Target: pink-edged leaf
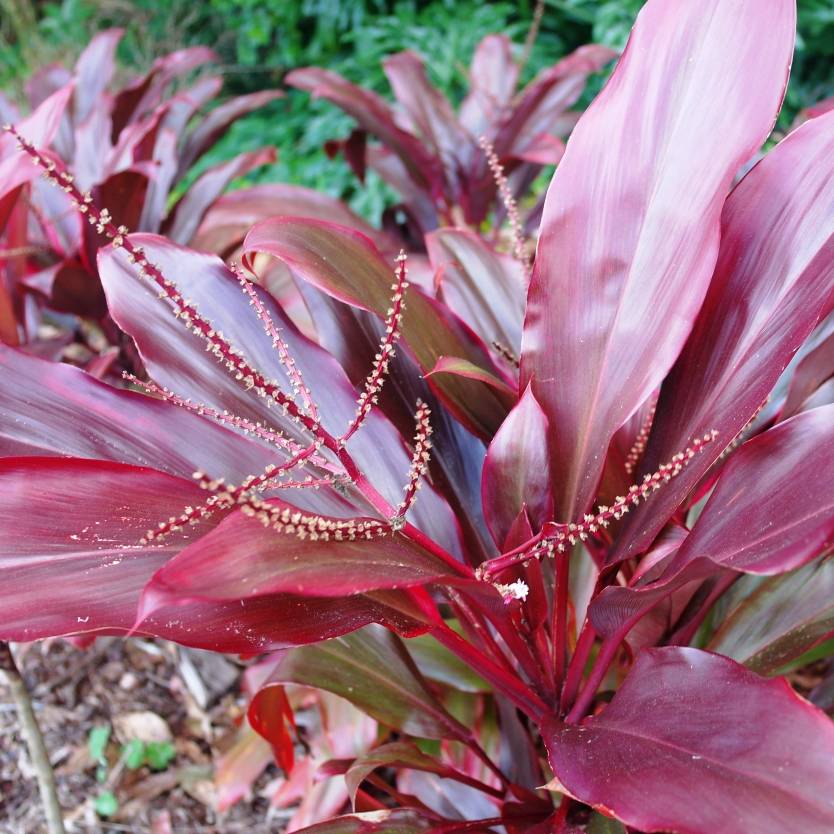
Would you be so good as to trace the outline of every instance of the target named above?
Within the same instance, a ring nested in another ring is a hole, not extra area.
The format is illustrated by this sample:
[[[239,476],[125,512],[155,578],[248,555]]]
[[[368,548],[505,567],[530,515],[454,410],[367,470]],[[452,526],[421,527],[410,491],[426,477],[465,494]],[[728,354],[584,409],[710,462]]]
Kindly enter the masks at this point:
[[[433,156],[442,161],[445,178],[454,195],[463,185],[461,179],[462,169],[475,152],[476,146],[472,137],[462,130],[446,97],[429,82],[421,57],[411,51],[406,51],[387,57],[383,62],[384,70],[396,98],[402,107],[413,129],[432,150]]]
[[[156,569],[178,550],[212,526],[211,521],[174,536],[165,547],[138,544],[147,531],[171,515],[174,510],[203,500],[202,490],[194,482],[147,469],[99,461],[58,458],[3,458],[0,463],[0,569],[3,575],[0,635],[6,640],[31,640],[46,636],[115,629],[129,630],[134,622],[140,591]]]
[[[273,682],[293,682],[322,689],[341,696],[381,723],[416,737],[441,739],[450,737],[460,740],[470,738],[470,732],[453,718],[433,695],[398,637],[380,626],[371,626],[336,639],[291,650],[279,661],[272,675]]]
[[[105,92],[113,76],[115,69],[115,55],[116,49],[124,33],[123,29],[115,28],[101,32],[94,37],[81,54],[75,66],[75,78],[76,82],[73,103],[73,120],[77,125],[84,121]]]
[[[179,243],[187,243],[196,232],[208,208],[223,192],[233,180],[256,168],[275,162],[278,153],[272,148],[264,148],[259,150],[242,154],[228,161],[208,169],[198,177],[174,208],[165,227],[166,235],[173,241]]]
[[[682,348],[709,284],[718,251],[720,209],[737,169],[757,150],[770,131],[784,91],[793,45],[796,5],[790,0],[770,0],[754,11],[742,3],[711,0],[699,5],[672,6],[662,0],[650,0],[641,11],[624,54],[607,85],[577,124],[547,194],[525,324],[521,382],[530,382],[550,422],[552,456],[556,463],[557,517],[569,522],[585,511],[594,497],[612,436],[659,384]]]
[[[99,269],[113,319],[134,339],[153,380],[182,396],[281,430],[306,445],[312,439],[295,422],[237,380],[205,348],[205,344],[173,315],[170,307],[158,297],[155,285],[140,279],[122,249],[109,249],[99,254]],[[145,250],[146,254],[229,342],[241,351],[253,365],[293,396],[292,388],[272,342],[257,319],[234,274],[217,257],[194,252],[152,235],[135,235],[130,239]],[[323,426],[335,436],[340,435],[355,417],[357,392],[333,357],[301,334],[269,295],[258,289],[258,295],[283,337],[319,409]],[[355,434],[346,446],[359,467],[372,474],[373,485],[395,507],[402,499],[402,488],[409,468],[410,454],[396,428],[376,409],[369,414],[363,430]],[[409,520],[452,553],[460,553],[457,524],[448,504],[429,486],[409,512]],[[331,490],[294,490],[293,502],[320,512],[332,512],[333,501],[343,509],[347,505]],[[273,446],[269,456],[247,474],[258,474],[272,458]],[[361,509],[352,514],[364,515],[371,510],[360,500]],[[202,470],[216,477],[215,467],[209,464]]]
[[[517,260],[508,255],[498,253],[475,233],[464,229],[444,228],[426,235],[426,245],[432,266],[438,275],[439,293],[445,303],[473,329],[488,346],[497,342],[519,357],[527,286],[523,269]]]
[[[553,66],[544,70],[526,87],[518,94],[495,137],[494,144],[499,157],[519,153],[543,133],[559,134],[560,116],[578,100],[585,86],[588,76],[598,71],[616,57],[616,52],[602,45],[590,44],[579,48]]]
[[[283,592],[321,597],[341,597],[372,590],[404,588],[452,579],[457,575],[453,569],[403,536],[391,534],[368,540],[358,533],[356,540],[340,540],[321,534],[300,538],[289,532],[280,532],[240,513],[229,516],[212,534],[203,537],[166,564],[155,576],[148,589],[147,602],[155,607],[166,599],[189,598],[230,600]],[[273,499],[269,504],[287,511],[288,525],[294,515],[304,515],[293,506]],[[357,525],[365,524],[366,519],[357,519]]]
[[[313,96],[325,98],[338,106],[354,118],[366,130],[377,137],[395,153],[405,167],[414,182],[425,189],[440,184],[440,173],[438,160],[431,156],[415,136],[399,127],[392,111],[385,101],[374,93],[350,83],[336,73],[314,67],[292,70],[284,79],[288,85],[310,92]]]
[[[611,703],[598,715],[571,726],[552,719],[542,728],[556,787],[644,832],[674,831],[683,834],[783,834],[787,831],[826,834],[834,828],[834,773],[830,765],[834,752],[834,726],[826,715],[796,695],[783,680],[764,680],[730,659],[694,649],[670,648],[644,650]]]
[[[508,416],[490,444],[484,464],[482,482],[482,496],[485,519],[498,547],[503,545],[518,514],[526,508],[535,530],[552,517],[553,505],[550,462],[547,451],[548,420],[529,385],[518,403]]]
[[[440,356],[432,369],[424,374],[425,379],[438,374],[451,374],[485,383],[508,397],[514,398],[517,392],[502,379],[467,360],[456,357]]]
[[[501,123],[506,113],[506,109],[514,93],[518,78],[518,65],[513,59],[511,41],[506,35],[495,34],[484,37],[477,46],[472,59],[470,70],[470,91],[460,107],[459,121],[472,137],[476,138],[489,133],[491,128]]]
[[[257,223],[270,217],[282,216],[313,217],[356,229],[372,239],[377,247],[383,251],[396,250],[397,243],[370,225],[337,199],[317,191],[299,186],[275,183],[268,183],[230,192],[217,199],[206,213],[191,244],[195,249],[222,254],[232,252],[240,245],[249,229]]]
[[[800,569],[784,575],[765,578],[745,577],[732,589],[733,604],[716,632],[711,638],[707,648],[733,658],[760,674],[771,675],[834,633],[834,560],[829,558],[807,565]]]
[[[0,345],[0,455],[59,455],[96,459],[149,467],[190,480],[195,470],[212,471],[237,483],[252,472],[261,470],[270,460],[268,449],[248,438],[156,399],[128,391],[115,389],[68,365],[49,362]]]
[[[287,217],[268,220],[255,226],[246,237],[244,251],[250,260],[254,252],[266,252],[284,261],[293,273],[341,301],[374,312],[384,320],[390,303],[393,270],[368,239],[355,230],[320,221]],[[402,337],[423,372],[432,370],[441,356],[459,357],[494,373],[496,369],[486,350],[461,322],[443,306],[415,287],[409,287],[402,325]],[[479,434],[490,437],[510,406],[506,397],[480,382],[452,375],[437,377],[436,388],[457,415]]]
[[[188,136],[181,151],[179,168],[177,178],[183,176],[194,163],[221,138],[235,120],[284,96],[284,93],[278,90],[264,90],[246,95],[235,97],[213,109],[209,113]]]
[[[17,132],[34,146],[42,150],[49,147],[55,137],[63,119],[74,88],[71,83],[62,87],[41,103],[36,110],[16,125]],[[17,149],[16,140],[11,134],[0,132],[0,198],[11,192],[22,184],[40,176],[41,172],[28,155]]]
[[[766,399],[791,357],[834,303],[834,112],[803,124],[762,159],[738,185],[728,199],[722,217],[722,236],[718,263],[710,289],[686,347],[663,386],[643,468],[646,472],[688,444],[693,436],[716,428],[721,442],[710,444],[677,478],[628,515],[613,561],[645,549],[660,527]]]
[[[165,90],[171,81],[203,65],[217,60],[218,56],[214,51],[206,47],[197,46],[183,49],[164,55],[156,60],[147,74],[123,89],[115,96],[112,108],[112,138],[118,136],[129,123],[141,119],[160,104]]]
[[[390,810],[372,811],[340,816],[297,830],[297,834],[431,834],[443,831],[443,821],[415,809],[397,808]]]
[[[789,417],[799,412],[808,398],[812,396],[816,390],[834,375],[834,333],[832,333],[804,357],[797,366],[792,377],[785,402],[780,412],[781,420]]]

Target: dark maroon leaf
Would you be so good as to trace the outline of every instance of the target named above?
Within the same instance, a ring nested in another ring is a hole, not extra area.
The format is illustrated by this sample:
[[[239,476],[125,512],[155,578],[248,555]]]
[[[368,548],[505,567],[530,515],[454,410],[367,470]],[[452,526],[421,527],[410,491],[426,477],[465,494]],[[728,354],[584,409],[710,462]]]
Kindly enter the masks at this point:
[[[830,765],[834,752],[834,725],[822,712],[794,694],[784,680],[764,680],[730,659],[693,649],[671,648],[644,650],[612,702],[599,715],[572,726],[551,719],[543,730],[555,781],[550,784],[644,832],[674,831],[683,834],[783,834],[787,831],[801,831],[805,834],[828,834],[834,826],[834,773]]]
[[[484,512],[487,524],[497,545],[503,545],[518,514],[526,509],[535,532],[552,517],[553,508],[550,463],[547,453],[548,422],[529,385],[518,403],[502,425],[489,447],[483,469],[482,492]]]
[[[615,432],[658,386],[683,346],[708,286],[717,254],[721,207],[737,169],[757,150],[770,131],[783,94],[793,45],[796,8],[790,0],[770,0],[767,14],[750,11],[739,24],[739,8],[714,0],[680,7],[651,1],[642,10],[624,54],[606,87],[578,122],[548,191],[525,322],[522,384],[530,383],[550,422],[552,457],[556,465],[556,517],[570,522],[586,511],[596,492],[608,445]],[[646,78],[663,78],[663,83],[647,85]]]
[[[299,834],[432,834],[443,830],[440,820],[413,809],[400,808],[398,809],[366,812],[341,816],[297,830]]]

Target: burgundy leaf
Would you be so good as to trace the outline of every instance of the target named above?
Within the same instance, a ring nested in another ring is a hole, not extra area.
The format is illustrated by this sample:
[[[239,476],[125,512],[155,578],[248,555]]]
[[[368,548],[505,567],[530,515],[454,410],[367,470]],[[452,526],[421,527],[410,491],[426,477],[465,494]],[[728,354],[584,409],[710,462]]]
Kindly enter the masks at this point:
[[[41,637],[113,629],[128,630],[134,623],[140,591],[156,569],[178,550],[212,526],[210,521],[175,536],[164,547],[138,544],[149,528],[170,516],[173,509],[204,500],[197,484],[152,470],[106,462],[56,458],[3,458],[0,462],[0,566],[4,579],[2,586],[2,640],[28,640]]]
[[[189,135],[181,152],[179,169],[177,173],[177,179],[183,176],[194,163],[221,138],[235,120],[285,95],[279,90],[264,90],[233,98],[212,110]]]
[[[273,148],[264,148],[253,152],[241,154],[230,160],[208,169],[197,178],[173,209],[165,227],[166,234],[174,243],[187,243],[196,232],[208,208],[223,192],[233,180],[258,167],[272,163],[276,160],[277,154]]]
[[[551,786],[598,808],[643,832],[675,831],[683,834],[783,834],[787,831],[801,831],[805,834],[828,834],[834,826],[834,774],[830,765],[834,752],[834,726],[826,715],[796,695],[783,680],[766,681],[729,659],[694,649],[668,647],[643,651],[617,694],[601,714],[571,726],[552,719],[543,728],[550,763],[556,778]]]
[[[222,254],[234,251],[242,242],[246,234],[253,225],[270,217],[284,216],[311,217],[354,228],[373,240],[376,246],[383,251],[396,250],[396,243],[381,232],[372,227],[340,201],[328,195],[304,187],[275,183],[269,183],[244,189],[238,189],[224,195],[214,202],[205,215],[195,237],[190,245],[197,249]]]
[[[148,605],[158,606],[164,599],[191,598],[229,600],[283,592],[321,597],[340,597],[373,590],[402,588],[455,579],[455,573],[450,567],[402,535],[390,534],[368,540],[361,535],[361,524],[371,520],[357,519],[353,527],[360,526],[356,540],[338,540],[332,535],[307,533],[303,539],[290,532],[278,531],[240,513],[228,517],[212,534],[203,537],[166,564],[155,576],[148,589]],[[286,510],[287,526],[302,528],[302,512],[286,502],[269,501],[273,509]],[[316,516],[332,523],[338,519]]]
[[[672,6],[662,0],[650,0],[640,13],[628,45],[608,84],[578,122],[548,191],[525,322],[522,384],[530,382],[550,422],[552,456],[556,463],[557,517],[570,522],[587,509],[596,491],[608,445],[614,433],[660,383],[682,347],[707,290],[718,250],[720,210],[736,170],[757,150],[770,131],[784,91],[793,43],[796,10],[791,0],[767,0],[766,9],[748,10],[740,26],[741,3],[712,0],[696,5]]]
[[[552,517],[553,505],[550,464],[547,452],[548,421],[529,385],[518,403],[506,419],[490,444],[483,469],[482,494],[485,519],[496,544],[502,547],[517,516],[526,508],[535,532]]]
[[[191,480],[195,470],[212,471],[236,483],[278,457],[263,445],[157,399],[131,392],[115,389],[68,365],[49,362],[0,345],[0,455],[63,455],[104,460],[149,467]]]
[[[300,829],[296,829],[297,834],[431,834],[443,831],[442,821],[429,816],[420,811],[406,808],[399,808],[390,810],[373,811],[340,816]]]
[[[414,130],[431,150],[433,156],[441,161],[446,176],[451,180],[448,184],[454,195],[464,186],[461,177],[463,167],[475,152],[476,147],[472,138],[461,129],[449,102],[443,94],[429,82],[422,60],[411,50],[388,56],[383,62],[384,70],[395,96],[403,108]]]
[[[440,171],[438,161],[429,154],[417,138],[397,125],[394,114],[384,100],[372,92],[352,84],[334,72],[314,67],[292,70],[285,78],[285,82],[291,86],[308,91],[314,96],[325,98],[340,107],[370,133],[376,136],[396,154],[415,183],[426,189],[440,184]]]
[[[113,77],[115,69],[115,51],[124,33],[123,29],[115,28],[101,32],[94,37],[81,54],[75,66],[75,88],[73,100],[73,120],[77,125],[86,120],[94,106],[99,103]]]
[[[630,514],[612,559],[620,559],[645,548],[659,529],[718,456],[722,448],[736,436],[763,403],[792,356],[832,305],[834,266],[834,113],[809,121],[788,136],[750,171],[729,197],[722,218],[722,241],[714,279],[687,345],[664,384],[643,467],[646,472],[688,444],[694,435],[714,428],[720,432],[720,442],[711,444],[671,483]]]
[[[462,126],[475,138],[485,134],[490,127],[501,123],[505,116],[507,107],[514,93],[518,78],[518,64],[513,60],[511,43],[507,35],[495,34],[484,37],[477,46],[472,59],[469,76],[470,90],[460,108],[459,119]]]
[[[808,398],[824,383],[834,376],[834,333],[832,333],[804,357],[797,366],[792,378],[786,399],[780,413],[781,420],[789,417],[799,412]]]
[[[464,229],[444,228],[426,235],[426,245],[432,265],[438,275],[439,293],[445,303],[473,329],[487,345],[498,342],[516,356],[520,356],[521,338],[527,284],[522,266],[509,255],[499,254],[476,234]]]

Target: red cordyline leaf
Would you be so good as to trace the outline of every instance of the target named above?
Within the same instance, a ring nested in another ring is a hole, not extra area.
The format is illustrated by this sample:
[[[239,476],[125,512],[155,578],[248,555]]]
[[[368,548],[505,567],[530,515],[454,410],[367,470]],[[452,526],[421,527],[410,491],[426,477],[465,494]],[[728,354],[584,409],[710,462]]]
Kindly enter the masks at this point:
[[[542,728],[555,778],[551,788],[565,792],[645,832],[675,831],[681,834],[784,834],[787,830],[826,834],[834,828],[834,773],[830,765],[834,750],[834,726],[826,715],[796,695],[784,681],[765,681],[730,659],[693,649],[668,647],[643,651],[611,703],[598,715],[573,726],[552,720]]]
[[[482,493],[485,518],[497,546],[503,546],[518,515],[525,509],[535,532],[552,517],[553,507],[550,462],[546,452],[548,427],[547,419],[529,386],[518,403],[494,437],[488,449],[483,468]]]
[[[294,764],[294,739],[290,729],[295,730],[295,725],[293,711],[283,686],[276,686],[267,687],[250,705],[247,714],[251,726],[260,736],[269,741],[279,766],[288,774],[292,769]]]
[[[707,424],[720,432],[721,443],[710,449],[666,489],[651,498],[628,518],[609,561],[617,561],[644,548],[729,442],[741,431],[765,400],[791,358],[834,302],[834,112],[807,122],[783,140],[748,173],[727,200],[722,217],[722,237],[718,263],[710,289],[688,343],[663,386],[642,468],[647,471],[695,428]]]
[[[530,383],[550,422],[550,449],[556,468],[556,517],[569,522],[587,510],[596,492],[608,444],[616,431],[660,383],[683,345],[706,292],[717,254],[720,210],[736,170],[761,146],[773,124],[785,87],[793,44],[795,9],[792,0],[769,0],[754,12],[741,3],[710,0],[705,4],[648,3],[640,14],[626,50],[606,87],[579,121],[547,193],[526,317],[521,368],[522,385]]]

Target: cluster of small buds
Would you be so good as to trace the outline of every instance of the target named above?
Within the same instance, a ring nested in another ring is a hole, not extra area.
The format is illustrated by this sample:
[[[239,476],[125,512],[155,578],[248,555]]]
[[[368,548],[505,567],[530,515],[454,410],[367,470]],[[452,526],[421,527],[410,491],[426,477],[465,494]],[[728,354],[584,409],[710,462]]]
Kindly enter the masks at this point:
[[[320,420],[318,412],[310,391],[305,382],[302,374],[290,352],[286,343],[252,282],[247,279],[236,264],[232,263],[229,268],[235,273],[242,288],[269,338],[271,338],[273,346],[276,350],[280,363],[285,370],[289,381],[295,395],[302,398],[307,413],[316,421]]]
[[[405,309],[404,296],[409,285],[407,279],[407,254],[401,250],[397,258],[396,278],[391,288],[393,294],[386,317],[384,334],[379,349],[374,358],[374,364],[365,382],[363,390],[359,397],[354,418],[340,440],[343,446],[361,426],[372,408],[376,405],[388,371],[390,360],[394,357],[396,343],[400,336],[403,313]]]
[[[492,144],[484,135],[479,138],[479,144],[485,154],[489,167],[507,213],[513,239],[513,255],[523,268],[526,276],[530,276],[532,271],[531,262],[525,246],[525,238],[516,200],[512,193],[506,174]]]
[[[493,340],[491,344],[494,350],[506,361],[512,366],[516,368],[520,368],[520,362],[517,356],[507,347],[497,340]]]
[[[625,471],[630,475],[634,472],[646,446],[653,422],[657,407],[658,397],[654,396],[648,411],[635,440],[626,458],[624,466]]]
[[[172,516],[166,521],[160,522],[156,528],[148,530],[138,543],[142,546],[154,543],[159,543],[168,536],[184,529],[188,526],[195,526],[201,521],[212,516],[217,508],[220,499],[215,500],[213,496],[204,504],[193,506],[186,506],[180,516]]]
[[[515,600],[525,601],[529,592],[529,586],[522,580],[517,580],[508,584],[495,583],[494,586],[504,599],[505,605]]]
[[[685,450],[674,455],[669,462],[663,464],[653,473],[646,475],[641,483],[632,485],[626,495],[617,497],[610,506],[600,505],[595,513],[585,514],[582,521],[564,524],[551,522],[544,526],[543,533],[529,549],[512,552],[495,558],[481,566],[478,572],[480,578],[486,579],[511,566],[547,555],[551,556],[564,552],[579,541],[585,541],[592,535],[609,526],[611,520],[619,520],[632,508],[682,472],[691,460],[708,444],[714,442],[718,435],[716,429],[711,431],[696,439]]]
[[[241,511],[248,516],[254,518],[267,527],[284,534],[293,535],[302,540],[317,541],[346,541],[369,540],[383,536],[391,532],[390,526],[374,519],[338,519],[306,514],[294,508],[269,503],[252,494],[247,494],[241,506]]]
[[[425,403],[418,400],[415,416],[416,428],[414,438],[414,448],[403,499],[397,508],[397,512],[391,520],[391,527],[395,530],[402,529],[405,523],[405,517],[408,511],[415,501],[417,492],[428,469],[430,458],[432,428],[430,424],[431,411]]]
[[[744,442],[747,432],[751,429],[758,417],[769,401],[769,398],[766,398],[747,422],[728,445],[723,449],[716,462],[717,463],[723,462],[730,454]]]

